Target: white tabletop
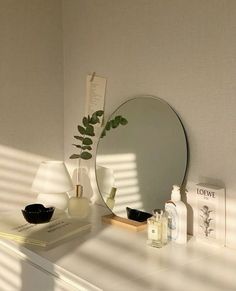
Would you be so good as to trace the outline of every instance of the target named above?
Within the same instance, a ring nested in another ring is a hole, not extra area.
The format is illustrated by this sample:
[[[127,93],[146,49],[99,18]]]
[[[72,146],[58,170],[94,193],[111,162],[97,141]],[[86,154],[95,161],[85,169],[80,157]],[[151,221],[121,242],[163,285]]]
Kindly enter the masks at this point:
[[[222,290],[236,290],[236,252],[227,248],[219,248],[195,242],[192,237],[185,246],[171,243],[160,249],[150,247],[146,245],[146,231],[136,233],[116,226],[105,225],[101,223],[101,216],[109,212],[106,208],[99,206],[93,206],[93,210],[90,218],[93,224],[92,229],[89,233],[81,234],[77,237],[50,250],[40,250],[30,246],[20,246],[13,242],[2,240],[1,243],[5,245],[55,276],[70,284],[75,290],[136,291],[166,290],[170,291],[175,290],[188,291],[201,290],[205,291]]]

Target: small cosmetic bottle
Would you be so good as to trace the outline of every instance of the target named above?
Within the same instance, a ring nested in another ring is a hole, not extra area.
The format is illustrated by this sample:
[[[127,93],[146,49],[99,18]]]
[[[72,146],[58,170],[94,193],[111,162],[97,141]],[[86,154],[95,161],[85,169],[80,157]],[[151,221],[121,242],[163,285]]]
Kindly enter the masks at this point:
[[[167,216],[161,209],[155,209],[153,212],[154,215],[151,218],[147,219],[148,235],[148,237],[147,244],[153,247],[155,247],[160,248],[166,244],[167,244],[167,225],[168,221]]]
[[[106,201],[106,204],[112,211],[115,205],[115,196],[117,189],[118,188],[112,187],[111,191]]]

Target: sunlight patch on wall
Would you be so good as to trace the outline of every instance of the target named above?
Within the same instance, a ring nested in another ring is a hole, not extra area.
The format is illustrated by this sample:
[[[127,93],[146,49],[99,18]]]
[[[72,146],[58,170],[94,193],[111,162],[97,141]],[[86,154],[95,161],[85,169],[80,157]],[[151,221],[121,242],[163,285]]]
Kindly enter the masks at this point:
[[[119,189],[119,193],[123,195],[122,196],[133,194],[137,193],[139,191],[139,187],[137,186],[131,186],[127,187],[126,185],[126,187],[122,189],[123,188]]]
[[[117,215],[126,216],[126,207],[142,209],[143,205],[141,199],[141,195],[139,189],[139,185],[137,167],[136,158],[135,154],[131,153],[126,153],[124,154],[100,155],[97,156],[97,167],[104,167],[104,172],[114,177],[107,177],[106,174],[97,176],[98,180],[98,187],[105,201],[109,193],[109,189],[113,187],[117,187],[117,191],[115,201],[115,206],[113,210]],[[106,183],[105,187],[102,186]],[[108,188],[108,186],[110,180],[110,184]]]
[[[45,157],[34,154],[16,149],[8,146],[0,145],[0,210],[8,210],[12,208],[21,207],[27,204],[32,203],[35,199],[35,194],[31,190],[31,185],[34,178],[36,172],[41,161],[48,160],[48,157]]]
[[[130,170],[126,171],[122,171],[122,172],[117,171],[116,176],[117,179],[122,179],[133,178],[137,177],[137,171],[135,170],[129,171]]]

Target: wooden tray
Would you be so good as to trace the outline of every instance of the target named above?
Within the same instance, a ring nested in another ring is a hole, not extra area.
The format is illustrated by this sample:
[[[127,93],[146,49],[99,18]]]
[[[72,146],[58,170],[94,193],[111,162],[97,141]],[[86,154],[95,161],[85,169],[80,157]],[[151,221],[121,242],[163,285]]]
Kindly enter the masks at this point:
[[[102,222],[109,224],[118,226],[123,227],[130,230],[135,231],[141,231],[145,229],[146,229],[147,224],[146,220],[145,222],[139,222],[125,218],[117,216],[113,214],[109,214],[109,215],[102,216]]]

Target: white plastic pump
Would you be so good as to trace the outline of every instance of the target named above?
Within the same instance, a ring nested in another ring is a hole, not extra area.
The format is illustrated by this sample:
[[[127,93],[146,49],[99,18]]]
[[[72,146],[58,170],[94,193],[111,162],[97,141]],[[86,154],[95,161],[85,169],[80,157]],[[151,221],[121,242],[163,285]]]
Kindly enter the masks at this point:
[[[182,243],[183,244],[187,242],[187,210],[186,206],[181,200],[180,187],[176,185],[173,185],[173,189],[171,195],[171,201],[166,202],[165,206],[165,210],[166,210],[169,216],[169,218],[171,222],[169,228],[169,238],[174,241],[178,243]]]
[[[173,185],[173,187],[171,195],[171,200],[174,202],[181,201],[180,187],[177,185]]]

